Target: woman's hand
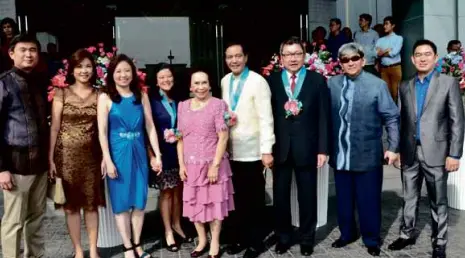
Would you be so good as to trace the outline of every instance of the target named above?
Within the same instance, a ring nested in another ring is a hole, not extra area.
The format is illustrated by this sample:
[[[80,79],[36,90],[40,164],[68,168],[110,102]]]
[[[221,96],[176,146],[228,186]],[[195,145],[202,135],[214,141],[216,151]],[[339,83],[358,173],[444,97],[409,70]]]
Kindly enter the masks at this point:
[[[101,171],[102,179],[105,179],[106,175],[107,175],[105,161],[106,160],[102,159],[101,166]]]
[[[113,162],[110,160],[105,162],[106,169],[106,173],[110,179],[114,179],[118,177],[117,171],[115,166]]]
[[[179,170],[179,174],[181,181],[185,181],[187,178],[187,170],[185,166],[180,166]]]
[[[152,170],[155,171],[157,176],[159,176],[160,175],[162,171],[161,166],[161,161],[158,157],[158,159],[155,157],[151,157],[150,160],[150,165]]]
[[[218,174],[219,166],[215,165],[211,165],[209,168],[207,176],[210,183],[216,183],[218,179]]]
[[[51,180],[55,179],[56,175],[56,166],[54,162],[52,161],[53,162],[49,162],[49,179]]]

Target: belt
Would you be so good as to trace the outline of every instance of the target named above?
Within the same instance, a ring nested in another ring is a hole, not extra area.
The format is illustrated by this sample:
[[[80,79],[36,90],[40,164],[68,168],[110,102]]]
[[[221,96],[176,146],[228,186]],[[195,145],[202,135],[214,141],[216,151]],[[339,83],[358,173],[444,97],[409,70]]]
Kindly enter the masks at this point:
[[[386,68],[393,67],[401,65],[401,62],[399,62],[394,64],[388,65],[382,65],[381,64],[382,68]]]

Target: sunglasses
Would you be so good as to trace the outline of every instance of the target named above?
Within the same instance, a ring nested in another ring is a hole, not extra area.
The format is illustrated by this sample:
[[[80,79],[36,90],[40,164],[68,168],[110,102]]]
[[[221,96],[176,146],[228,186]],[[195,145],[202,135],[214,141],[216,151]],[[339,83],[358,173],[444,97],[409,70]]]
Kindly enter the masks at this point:
[[[357,56],[353,56],[349,58],[345,57],[341,58],[340,61],[342,63],[349,63],[350,61],[355,62],[356,62],[362,59],[360,56],[356,55]]]

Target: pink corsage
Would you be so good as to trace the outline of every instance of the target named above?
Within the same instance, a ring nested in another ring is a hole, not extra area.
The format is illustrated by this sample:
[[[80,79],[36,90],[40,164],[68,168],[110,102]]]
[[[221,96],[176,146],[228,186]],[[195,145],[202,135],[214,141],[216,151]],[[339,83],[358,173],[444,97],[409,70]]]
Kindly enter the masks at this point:
[[[229,127],[233,127],[237,122],[237,117],[235,113],[231,111],[226,111],[224,114],[224,118],[225,122]]]
[[[178,140],[182,138],[182,134],[180,133],[178,129],[174,128],[170,128],[172,129],[165,129],[164,132],[164,138],[167,143],[174,143],[178,141]]]
[[[297,100],[291,99],[285,103],[284,108],[286,112],[286,118],[290,117],[291,116],[297,116],[302,110],[302,102]]]

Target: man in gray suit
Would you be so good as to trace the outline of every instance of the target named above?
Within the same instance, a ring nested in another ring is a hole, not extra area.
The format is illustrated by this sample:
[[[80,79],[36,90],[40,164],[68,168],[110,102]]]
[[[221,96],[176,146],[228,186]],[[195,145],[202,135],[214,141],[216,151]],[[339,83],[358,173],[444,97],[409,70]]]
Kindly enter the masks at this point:
[[[448,207],[447,192],[447,183],[448,173],[457,171],[459,167],[459,160],[462,156],[464,135],[464,109],[457,79],[435,72],[435,65],[438,59],[436,45],[428,40],[420,40],[415,43],[411,59],[417,70],[416,76],[410,80],[402,82],[399,88],[399,94],[401,113],[401,125],[400,156],[404,197],[403,214],[400,237],[388,247],[392,250],[400,250],[409,245],[415,244],[415,228],[422,183],[425,178],[430,203],[432,222],[432,231],[433,257],[446,257]]]

